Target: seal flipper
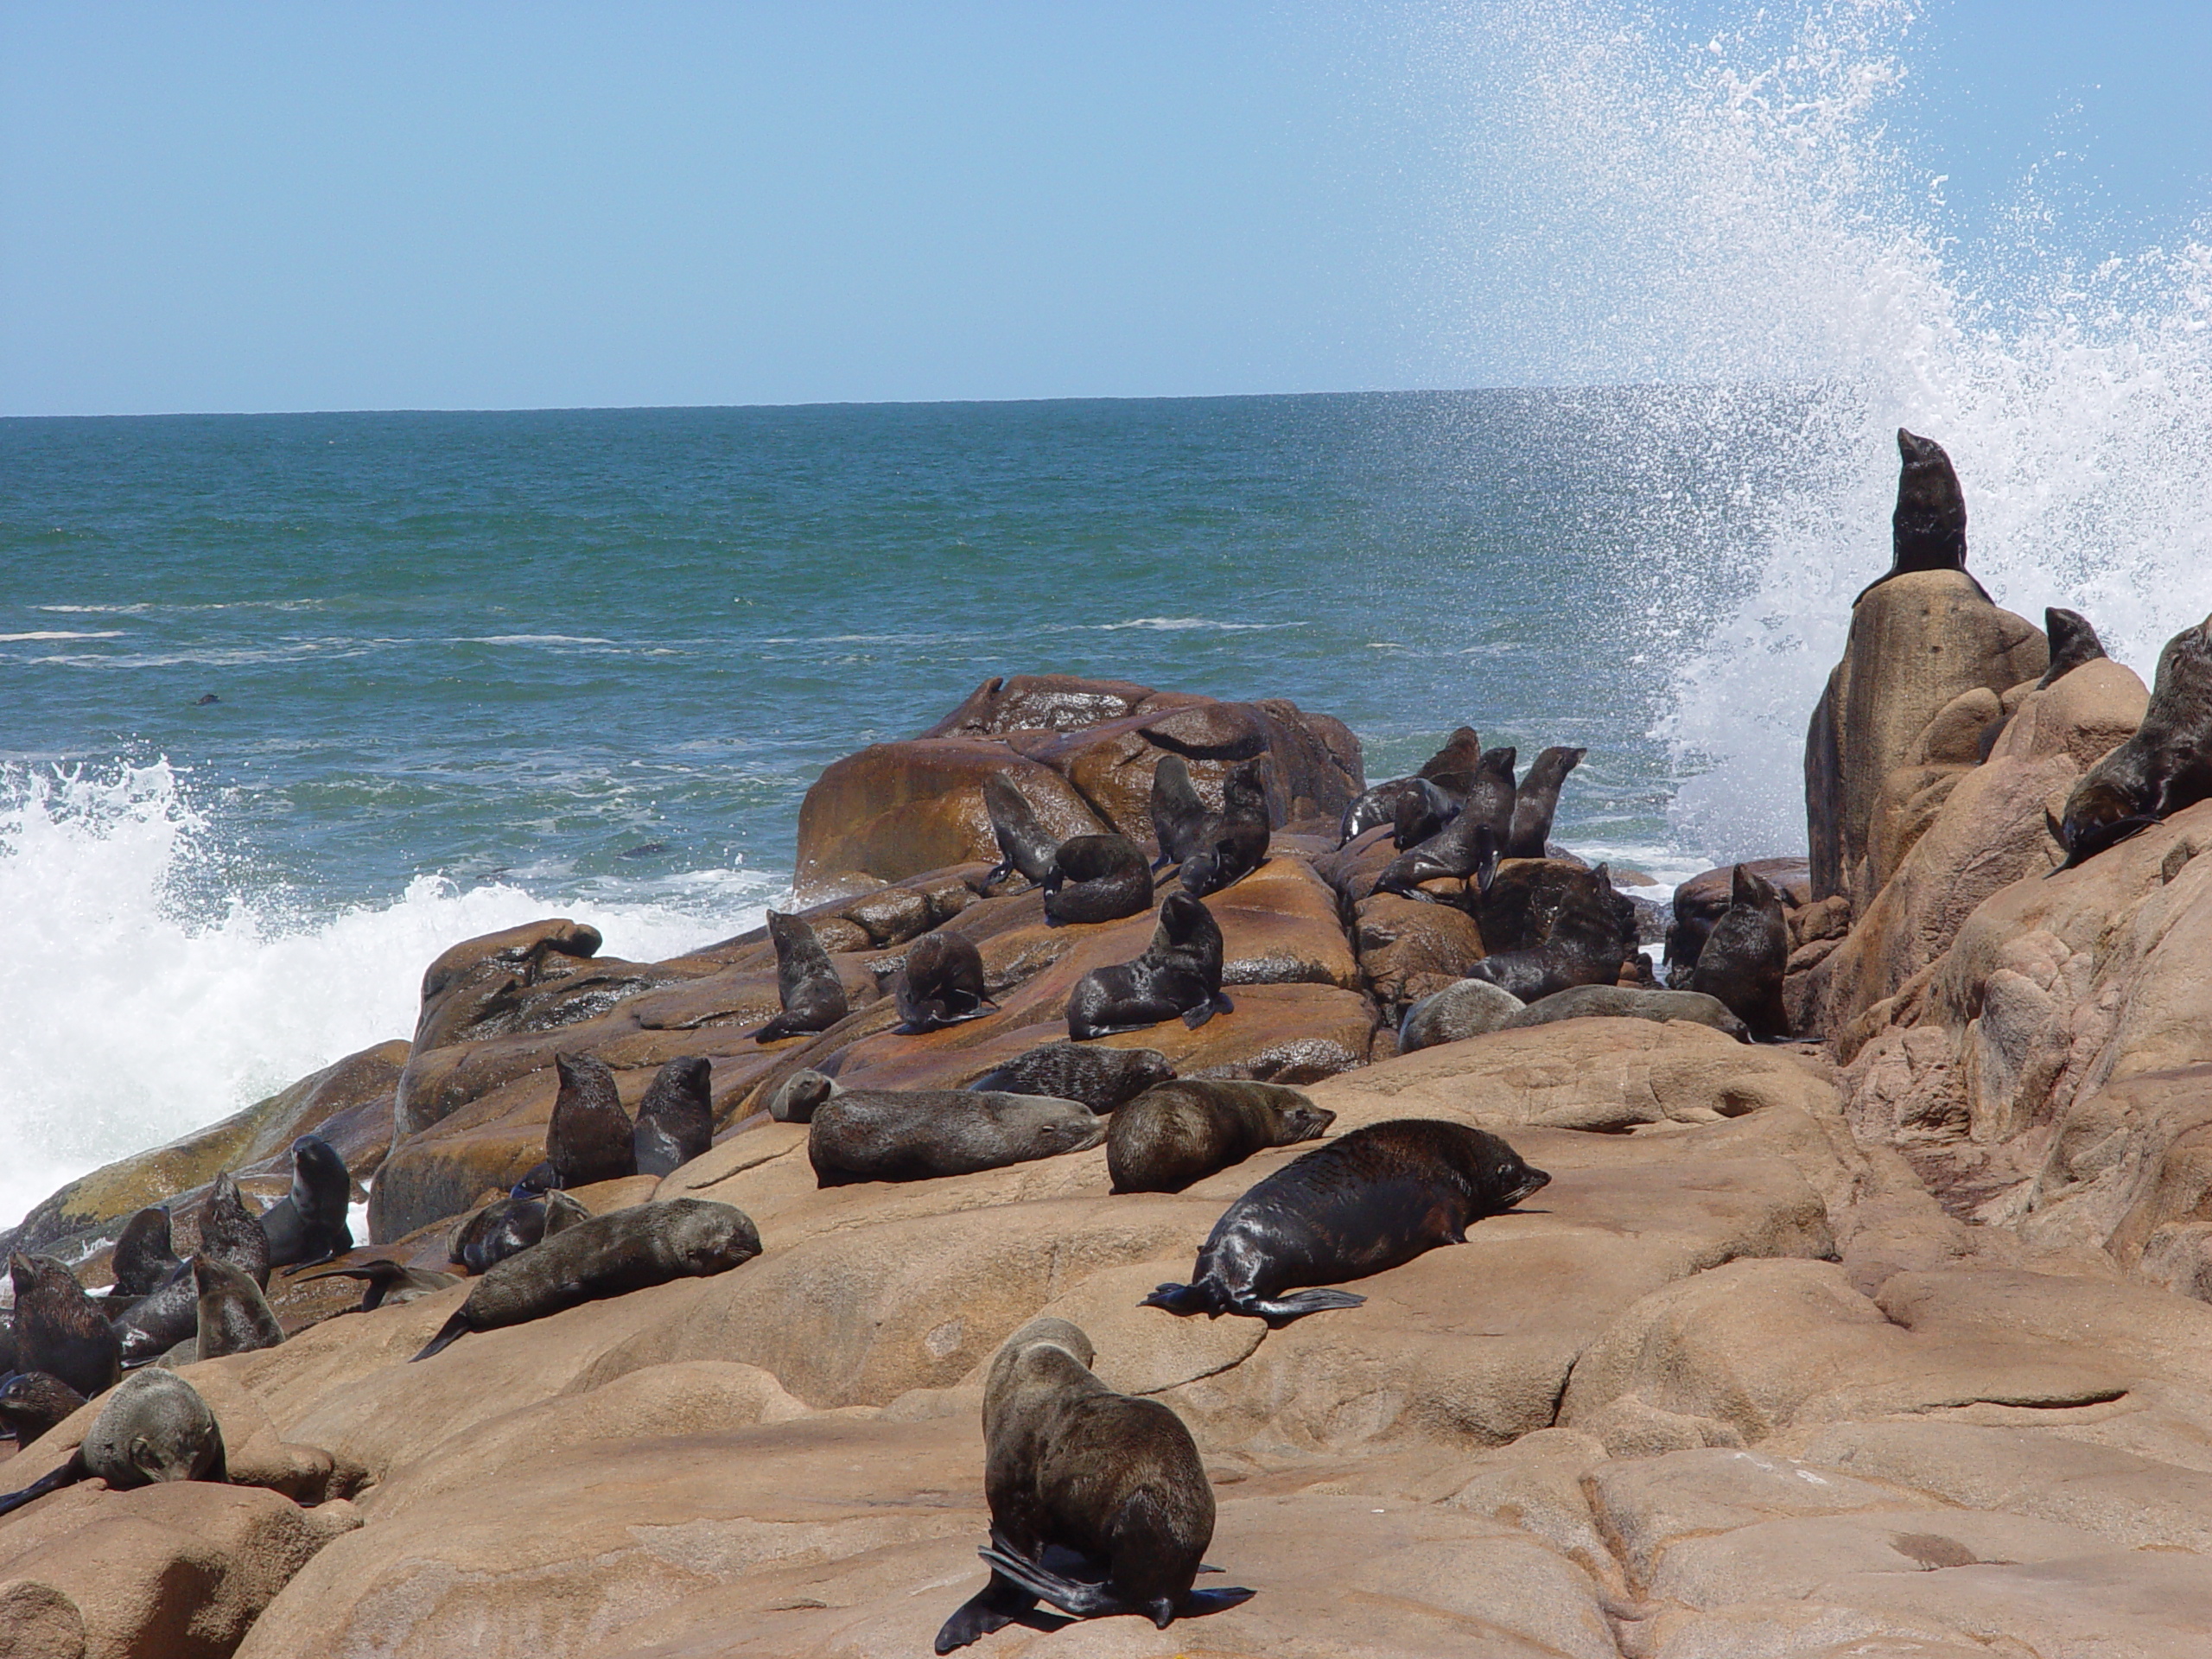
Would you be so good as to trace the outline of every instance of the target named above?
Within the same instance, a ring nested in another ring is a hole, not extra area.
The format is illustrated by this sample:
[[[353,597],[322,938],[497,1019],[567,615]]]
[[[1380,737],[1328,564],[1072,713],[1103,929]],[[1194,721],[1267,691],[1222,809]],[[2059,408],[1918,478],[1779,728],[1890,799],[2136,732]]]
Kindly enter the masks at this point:
[[[87,1478],[90,1473],[79,1449],[66,1463],[27,1487],[0,1497],[0,1516],[4,1516],[46,1495]]]
[[[1071,1580],[994,1545],[984,1547],[978,1552],[997,1574],[1071,1617],[1086,1619],[1138,1611],[1154,1618],[1156,1627],[1164,1628],[1173,1618],[1174,1604],[1164,1597],[1145,1603],[1135,1602],[1108,1583],[1093,1583]]]
[[[1266,1319],[1272,1326],[1322,1311],[1361,1306],[1367,1299],[1363,1295],[1337,1289],[1319,1288],[1298,1291],[1274,1298],[1248,1298],[1230,1306],[1230,1312]]]
[[[1185,1012],[1181,1018],[1187,1027],[1193,1030],[1202,1027],[1217,1014],[1234,1013],[1234,1006],[1226,995],[1217,991],[1206,1002],[1195,1008]]]
[[[1154,1293],[1141,1301],[1139,1306],[1156,1306],[1180,1316],[1201,1313],[1217,1316],[1222,1310],[1219,1296],[1202,1281],[1188,1284],[1164,1283],[1158,1286]]]
[[[1201,1617],[1240,1605],[1252,1599],[1256,1592],[1246,1586],[1225,1586],[1205,1590],[1192,1589],[1181,1598],[1176,1608],[1178,1617]],[[1201,1569],[1219,1572],[1220,1568]]]
[[[963,1648],[1023,1617],[1035,1607],[1037,1598],[999,1573],[995,1567],[987,1586],[953,1612],[935,1637],[934,1650],[940,1656]]]
[[[410,1363],[432,1357],[448,1346],[461,1336],[467,1333],[474,1328],[464,1322],[462,1309],[456,1309],[426,1346],[411,1358]]]

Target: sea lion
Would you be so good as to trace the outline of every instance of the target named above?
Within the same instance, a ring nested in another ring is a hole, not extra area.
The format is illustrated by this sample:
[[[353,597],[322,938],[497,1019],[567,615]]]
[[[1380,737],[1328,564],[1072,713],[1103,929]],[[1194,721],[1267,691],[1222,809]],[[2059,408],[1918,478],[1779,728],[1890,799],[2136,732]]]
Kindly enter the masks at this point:
[[[2147,707],[2135,734],[2096,762],[2079,779],[2067,799],[2063,819],[2050,823],[2051,832],[2067,854],[2061,868],[2069,869],[2171,815],[2212,796],[2212,617],[2175,635],[2162,650]]]
[[[356,1265],[343,1265],[302,1275],[302,1284],[341,1276],[363,1282],[362,1298],[356,1312],[366,1313],[385,1306],[399,1306],[461,1282],[460,1276],[439,1271],[411,1268],[396,1261],[383,1258]]]
[[[1891,569],[1855,596],[1854,606],[1881,584],[1909,571],[1955,570],[1965,574],[1967,512],[1961,487],[1951,461],[1940,443],[1899,428],[1896,435],[1901,462],[1897,494],[1892,518],[1893,562]],[[1986,602],[1990,595],[1970,575],[1968,580]]]
[[[1504,856],[1515,858],[1545,858],[1563,780],[1588,753],[1582,747],[1550,747],[1544,749],[1516,789],[1510,833],[1504,842]]]
[[[347,1218],[352,1188],[349,1173],[341,1154],[320,1137],[306,1134],[292,1141],[294,1171],[290,1192],[259,1217],[269,1243],[270,1266],[300,1268],[321,1264],[351,1250],[355,1244]]]
[[[840,1091],[840,1086],[825,1074],[803,1067],[785,1078],[769,1095],[765,1109],[774,1122],[809,1123],[821,1104]]]
[[[543,1193],[512,1194],[482,1208],[457,1224],[448,1240],[448,1260],[477,1274],[589,1216],[583,1205],[568,1193],[554,1191]]]
[[[1487,980],[1464,978],[1408,1007],[1401,1022],[1397,1044],[1401,1054],[1448,1042],[1462,1040],[1503,1028],[1525,1006],[1517,996]]]
[[[1235,884],[1267,861],[1271,835],[1271,820],[1258,761],[1249,761],[1234,767],[1224,780],[1224,810],[1209,817],[1199,833],[1199,844],[1183,861],[1179,879],[1185,891],[1201,898]]]
[[[909,947],[898,970],[895,990],[902,1033],[915,1034],[980,1018],[997,1011],[987,991],[983,965],[978,946],[963,936],[937,932],[924,934]]]
[[[1549,1175],[1528,1165],[1500,1136],[1444,1120],[1399,1118],[1356,1128],[1264,1178],[1229,1206],[1200,1249],[1191,1283],[1162,1285],[1143,1302],[1179,1314],[1232,1313],[1280,1324],[1325,1309],[1357,1306],[1366,1300],[1357,1294],[1314,1287],[1367,1276],[1402,1264],[1438,1246],[1465,1242],[1466,1226],[1484,1217],[1502,1213],[1548,1184]]]
[[[1105,922],[1138,914],[1150,907],[1154,891],[1151,868],[1141,848],[1123,836],[1110,834],[1073,837],[1060,845],[1043,883],[1045,915],[1048,925]]]
[[[987,1586],[948,1618],[934,1641],[937,1654],[948,1654],[1030,1613],[1039,1599],[1076,1618],[1141,1613],[1163,1630],[1177,1616],[1192,1617],[1239,1604],[1255,1592],[1241,1586],[1193,1590],[1213,1533],[1216,1510],[1211,1484],[1191,1434],[1173,1409],[1159,1401],[1120,1395],[1088,1369],[1096,1353],[1087,1334],[1066,1320],[1039,1317],[1016,1332],[1001,1348],[988,1375],[982,1412],[991,1542],[980,1552],[992,1570]],[[1073,1580],[1044,1565],[1051,1548],[1075,1553],[1101,1578]]]
[[[1395,858],[1376,878],[1369,895],[1385,893],[1423,900],[1431,897],[1421,890],[1420,883],[1436,879],[1473,880],[1478,893],[1486,893],[1495,874],[1497,861],[1497,841],[1491,826],[1470,810],[1462,812],[1440,832]]]
[[[658,1070],[640,1103],[633,1131],[634,1165],[639,1173],[664,1177],[707,1151],[712,1143],[711,1064],[705,1057],[690,1056],[670,1060]]]
[[[113,1386],[122,1372],[119,1339],[99,1302],[86,1293],[67,1265],[54,1255],[16,1251],[9,1259],[13,1290],[16,1369],[50,1374],[89,1399]]]
[[[126,1302],[148,1295],[178,1266],[180,1260],[174,1251],[169,1213],[165,1205],[142,1208],[126,1223],[113,1248],[110,1264],[115,1280],[105,1299],[111,1303]]]
[[[789,1037],[825,1031],[847,1017],[850,1006],[841,979],[811,926],[803,918],[770,910],[766,918],[778,963],[778,988],[781,1013],[769,1020],[754,1036],[762,1045]]]
[[[228,1481],[225,1448],[217,1419],[193,1385],[168,1370],[148,1369],[126,1377],[105,1402],[84,1440],[67,1463],[24,1489],[0,1497],[0,1516],[4,1516],[53,1491],[86,1478],[99,1478],[111,1490],[132,1490],[155,1483],[176,1480]]]
[[[1018,870],[1034,886],[1044,882],[1052,868],[1057,842],[1030,803],[1012,781],[1002,773],[994,772],[986,776],[981,791],[1002,861],[983,877],[986,887]]]
[[[1147,1027],[1179,1016],[1193,1030],[1204,1025],[1216,1012],[1232,1012],[1232,1004],[1220,991],[1224,942],[1218,927],[1200,899],[1179,891],[1162,902],[1154,934],[1146,951],[1134,962],[1094,969],[1079,980],[1069,995],[1068,1017],[1071,1037],[1077,1040]]]
[[[190,1260],[197,1294],[197,1360],[205,1360],[276,1346],[284,1340],[283,1332],[261,1288],[243,1271],[220,1262],[197,1254]]]
[[[734,1268],[760,1253],[759,1232],[749,1217],[732,1205],[692,1198],[678,1198],[634,1206],[587,1218],[491,1268],[476,1282],[468,1297],[414,1359],[431,1357],[463,1335],[531,1321],[576,1306],[683,1278],[710,1276]]]
[[[1515,773],[1518,749],[1509,745],[1484,751],[1462,809],[1462,817],[1471,818],[1474,823],[1487,824],[1500,849],[1510,838],[1517,792]]]
[[[1150,1048],[1121,1048],[1067,1041],[1041,1045],[967,1084],[971,1090],[1042,1096],[1079,1101],[1100,1115],[1109,1114],[1154,1086],[1176,1076],[1166,1055]]]
[[[1113,1114],[1105,1135],[1112,1192],[1179,1192],[1200,1179],[1244,1160],[1260,1150],[1319,1138],[1336,1117],[1295,1089],[1259,1082],[1192,1078],[1160,1084]]]
[[[1211,815],[1192,784],[1185,760],[1171,753],[1161,756],[1155,765],[1149,796],[1149,814],[1160,851],[1154,869],[1179,864],[1202,846],[1201,834]]]
[[[46,1371],[17,1372],[0,1379],[0,1427],[11,1429],[19,1446],[29,1446],[86,1403],[86,1395]]]
[[[546,1134],[547,1158],[518,1185],[534,1190],[580,1187],[601,1181],[622,1179],[637,1174],[634,1125],[622,1105],[612,1068],[593,1056],[556,1054],[558,1091]]]
[[[911,1181],[972,1173],[1087,1149],[1105,1138],[1106,1122],[1080,1102],[1032,1095],[938,1090],[842,1090],[817,1107],[810,1121],[807,1153],[821,1187],[871,1181]]]
[[[1601,864],[1593,870],[1569,872],[1550,906],[1550,918],[1542,942],[1534,947],[1492,954],[1472,964],[1466,976],[1491,981],[1528,1002],[1578,985],[1614,983],[1623,963],[1635,950],[1636,919],[1633,905],[1612,889],[1608,866]]]
[[[1567,988],[1543,998],[1507,1018],[1498,1029],[1517,1029],[1578,1018],[1638,1018],[1662,1023],[1680,1021],[1704,1025],[1747,1043],[1752,1039],[1745,1022],[1715,996],[1688,990],[1592,984]]]
[[[1790,1034],[1782,991],[1790,949],[1781,893],[1760,876],[1740,865],[1734,868],[1731,907],[1713,927],[1692,972],[1690,990],[1719,999],[1758,1037],[1781,1039]]]
[[[1473,784],[1481,753],[1479,737],[1472,728],[1462,726],[1413,776],[1385,781],[1368,788],[1349,803],[1340,820],[1338,846],[1344,846],[1367,830],[1395,822],[1400,801],[1407,796],[1445,804],[1438,826],[1457,812]],[[1400,851],[1414,842],[1401,843]]]

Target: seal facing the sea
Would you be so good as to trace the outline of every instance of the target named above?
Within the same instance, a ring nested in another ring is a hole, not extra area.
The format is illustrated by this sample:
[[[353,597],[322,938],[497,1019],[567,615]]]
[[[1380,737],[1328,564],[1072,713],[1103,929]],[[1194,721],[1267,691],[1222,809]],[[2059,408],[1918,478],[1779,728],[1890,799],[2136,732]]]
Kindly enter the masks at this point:
[[[1363,1296],[1324,1287],[1395,1268],[1437,1246],[1465,1242],[1466,1227],[1478,1219],[1505,1211],[1548,1183],[1549,1175],[1528,1165],[1500,1136],[1443,1120],[1400,1119],[1364,1126],[1294,1160],[1251,1187],[1224,1213],[1198,1253],[1192,1282],[1162,1285],[1143,1302],[1179,1314],[1242,1314],[1278,1325],[1322,1310],[1360,1306]]]
[[[1103,1139],[1107,1122],[1079,1102],[1031,1095],[938,1090],[852,1090],[837,1091],[816,1105],[809,1120],[808,1157],[822,1187],[868,1181],[910,1181],[972,1173],[1090,1148]]]
[[[1105,1134],[1112,1192],[1179,1192],[1214,1172],[1240,1163],[1260,1150],[1316,1139],[1333,1122],[1335,1115],[1293,1088],[1258,1082],[1191,1077],[1158,1084],[1113,1114]]]
[[[848,997],[836,971],[810,925],[799,917],[768,911],[767,924],[778,961],[778,988],[781,1013],[769,1020],[756,1034],[756,1041],[764,1044],[791,1036],[823,1032],[847,1017],[849,1011]]]
[[[983,965],[978,946],[963,936],[930,932],[917,939],[909,948],[899,968],[894,990],[902,1033],[912,1034],[925,1033],[997,1012],[987,992]]]
[[[67,1463],[28,1487],[0,1497],[0,1516],[73,1483],[98,1477],[112,1490],[131,1490],[160,1482],[183,1480],[228,1481],[225,1449],[219,1424],[196,1389],[175,1373],[156,1368],[135,1372],[120,1384],[103,1407],[85,1439]]]
[[[351,1179],[341,1154],[320,1137],[306,1134],[292,1141],[294,1172],[290,1192],[258,1217],[269,1243],[271,1267],[304,1267],[321,1264],[353,1249],[354,1243],[346,1216],[351,1199]]]
[[[2067,854],[2062,868],[2070,868],[2174,813],[2212,796],[2212,617],[2175,635],[2162,649],[2148,705],[2135,734],[2091,766],[2076,783],[2065,803],[2063,816],[2050,830]]]
[[[1028,800],[1005,774],[995,772],[985,778],[982,787],[983,800],[1002,861],[985,874],[983,883],[987,887],[1011,873],[1019,872],[1034,886],[1044,883],[1052,866],[1057,842]]]
[[[1071,1036],[1077,1040],[1144,1028],[1179,1016],[1193,1030],[1202,1026],[1217,1012],[1231,1012],[1231,1003],[1220,991],[1224,945],[1219,928],[1200,899],[1177,891],[1162,902],[1154,934],[1145,953],[1133,962],[1094,969],[1079,980],[1070,994],[1067,1014]]]
[[[113,1387],[121,1373],[122,1353],[118,1336],[98,1301],[86,1294],[65,1263],[50,1255],[18,1252],[9,1258],[15,1299],[14,1329],[18,1369],[50,1374],[88,1398]]]
[[[688,1056],[669,1060],[658,1069],[641,1101],[633,1130],[634,1162],[638,1173],[664,1177],[707,1151],[712,1142],[711,1064],[704,1056]]]
[[[974,1090],[1036,1095],[1079,1101],[1100,1115],[1109,1114],[1155,1085],[1175,1077],[1174,1068],[1163,1053],[1149,1048],[1122,1048],[1065,1041],[1039,1045],[965,1085]]]
[[[701,1199],[679,1198],[634,1206],[588,1218],[496,1265],[477,1281],[468,1297],[414,1359],[429,1358],[462,1336],[538,1319],[573,1306],[687,1277],[709,1276],[734,1268],[760,1253],[760,1238],[752,1220],[734,1206]]]
[[[1732,872],[1732,905],[1714,925],[1697,958],[1689,989],[1718,999],[1758,1038],[1787,1038],[1789,1023],[1782,991],[1790,950],[1782,896],[1771,883],[1739,864]]]
[[[1039,1317],[1020,1328],[1000,1348],[988,1376],[982,1411],[991,1542],[980,1552],[992,1570],[988,1584],[947,1619],[934,1641],[937,1654],[948,1654],[1030,1613],[1039,1599],[1077,1619],[1141,1613],[1163,1630],[1178,1616],[1196,1616],[1239,1604],[1254,1593],[1242,1587],[1192,1588],[1212,1536],[1217,1510],[1209,1478],[1186,1427],[1169,1406],[1111,1390],[1089,1370],[1096,1352],[1086,1333],[1066,1320]],[[1078,1555],[1096,1578],[1073,1578],[1046,1566],[1047,1551],[1056,1548]]]
[[[1586,756],[1586,748],[1552,747],[1545,748],[1517,786],[1509,835],[1504,842],[1503,856],[1513,858],[1542,858],[1547,856],[1548,842],[1556,813],[1560,792],[1567,775]]]

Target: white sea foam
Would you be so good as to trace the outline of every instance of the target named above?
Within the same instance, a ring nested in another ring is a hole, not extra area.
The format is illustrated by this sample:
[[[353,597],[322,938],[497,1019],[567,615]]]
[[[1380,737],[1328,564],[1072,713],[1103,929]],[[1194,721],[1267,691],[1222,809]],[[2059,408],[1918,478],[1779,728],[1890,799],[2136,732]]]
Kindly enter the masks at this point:
[[[48,641],[72,639],[109,639],[124,637],[120,630],[85,631],[60,631],[48,630],[3,633],[0,633],[0,643]]]
[[[652,961],[755,925],[781,882],[751,872],[697,872],[671,883],[665,898],[647,903],[582,884],[557,897],[503,883],[462,890],[441,876],[419,877],[393,902],[308,917],[290,915],[281,899],[204,890],[221,862],[218,835],[166,762],[105,770],[0,767],[0,912],[10,918],[10,950],[0,956],[0,1074],[9,1084],[0,1110],[0,1226],[8,1226],[60,1182],[112,1159],[189,1133],[353,1051],[411,1033],[423,969],[457,940],[551,914],[568,914],[601,928],[608,954]]]

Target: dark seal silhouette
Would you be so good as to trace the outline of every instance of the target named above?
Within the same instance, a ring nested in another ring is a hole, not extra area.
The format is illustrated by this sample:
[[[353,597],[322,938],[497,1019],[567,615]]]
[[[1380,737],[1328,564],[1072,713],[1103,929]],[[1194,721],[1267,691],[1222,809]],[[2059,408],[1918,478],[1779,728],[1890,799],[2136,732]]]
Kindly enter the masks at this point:
[[[51,1375],[88,1399],[114,1386],[121,1374],[122,1357],[119,1340],[99,1303],[86,1293],[67,1265],[51,1255],[15,1252],[9,1260],[14,1294],[14,1331],[18,1369]]]
[[[792,1036],[824,1031],[847,1017],[850,1008],[841,979],[810,925],[801,918],[769,911],[766,921],[778,960],[778,987],[781,1013],[769,1020],[756,1034],[756,1040],[763,1044]]]
[[[547,1159],[525,1174],[517,1186],[517,1192],[575,1188],[637,1174],[634,1125],[621,1103],[612,1068],[591,1055],[556,1055],[558,1090],[547,1131]]]
[[[1149,796],[1149,814],[1160,851],[1154,869],[1179,864],[1202,847],[1201,835],[1211,814],[1192,782],[1186,762],[1179,755],[1164,753],[1155,764]]]
[[[965,1085],[976,1091],[1039,1095],[1078,1101],[1100,1115],[1109,1113],[1176,1074],[1166,1055],[1149,1048],[1122,1048],[1065,1041],[1040,1045]]]
[[[1428,900],[1431,896],[1421,890],[1421,883],[1437,879],[1471,880],[1479,893],[1488,892],[1498,860],[1498,842],[1491,825],[1471,811],[1463,811],[1440,831],[1395,857],[1378,875],[1370,892]]]
[[[269,1243],[270,1266],[296,1268],[322,1264],[352,1250],[355,1244],[347,1218],[353,1185],[343,1157],[322,1138],[308,1134],[295,1139],[291,1147],[295,1168],[289,1192],[258,1217]]]
[[[2107,656],[2091,623],[2078,612],[2052,606],[2045,610],[2045,632],[2050,652],[2047,669],[2037,683],[2037,690],[2046,690],[2078,667]],[[2012,719],[2012,712],[2007,712],[1986,725],[1979,741],[1979,760],[1986,763]]]
[[[1339,822],[1339,847],[1370,830],[1396,823],[1401,801],[1410,796],[1424,803],[1438,815],[1438,828],[1457,812],[1472,785],[1481,753],[1480,739],[1472,728],[1462,726],[1413,776],[1375,784],[1348,804]],[[1401,851],[1413,842],[1401,842]]]
[[[83,1441],[66,1464],[21,1491],[0,1497],[0,1516],[46,1495],[81,1480],[98,1478],[111,1490],[131,1490],[160,1482],[180,1480],[228,1481],[226,1455],[219,1425],[194,1386],[168,1370],[149,1369],[127,1377],[104,1405]]]
[[[1261,1150],[1319,1138],[1336,1117],[1295,1089],[1261,1082],[1192,1078],[1165,1082],[1113,1113],[1105,1135],[1112,1192],[1179,1192],[1211,1173],[1242,1162]]]
[[[155,1359],[197,1332],[199,1291],[189,1260],[179,1262],[152,1291],[131,1306],[115,1324],[124,1364],[132,1367]],[[234,1267],[265,1289],[269,1272],[269,1242],[259,1218],[246,1209],[233,1177],[226,1172],[218,1175],[199,1213],[197,1255]]]
[[[1230,1205],[1200,1249],[1191,1283],[1162,1285],[1143,1302],[1179,1314],[1239,1314],[1281,1324],[1322,1310],[1360,1306],[1363,1296],[1324,1287],[1386,1271],[1441,1245],[1465,1242],[1465,1229],[1478,1219],[1507,1211],[1548,1184],[1549,1175],[1529,1166],[1500,1136],[1444,1120],[1401,1118],[1359,1128],[1295,1160],[1258,1183]]]
[[[1151,866],[1137,844],[1117,833],[1073,837],[1059,845],[1043,881],[1045,916],[1049,925],[1106,922],[1139,914],[1151,907],[1154,889]]]
[[[1176,892],[1161,903],[1156,930],[1145,953],[1133,962],[1091,970],[1077,982],[1070,995],[1067,1014],[1071,1037],[1077,1040],[1143,1028],[1179,1017],[1195,1030],[1217,1013],[1232,1011],[1229,1000],[1222,995],[1223,942],[1219,928],[1201,900],[1185,892]]]
[[[200,1361],[276,1346],[283,1341],[283,1331],[260,1287],[242,1270],[209,1257],[196,1255],[190,1260],[196,1293],[196,1346],[192,1357]]]
[[[1893,562],[1891,569],[1855,596],[1853,606],[1885,582],[1908,572],[1931,570],[1965,570],[1967,554],[1967,512],[1963,492],[1951,461],[1940,443],[1900,428],[1896,434],[1901,464],[1897,494],[1892,518]],[[1968,580],[1986,601],[1990,595],[1970,575]]]
[[[1782,992],[1789,950],[1783,896],[1773,885],[1740,864],[1732,869],[1732,903],[1708,935],[1691,975],[1690,990],[1718,999],[1758,1038],[1778,1039],[1789,1035]]]
[[[1224,780],[1224,810],[1208,817],[1198,834],[1198,845],[1184,861],[1178,878],[1186,892],[1201,898],[1234,884],[1267,861],[1271,836],[1271,823],[1259,762],[1249,761],[1234,767]]]
[[[170,1216],[166,1206],[149,1206],[137,1211],[125,1224],[112,1249],[110,1265],[115,1280],[105,1298],[110,1303],[131,1301],[151,1294],[181,1262],[174,1249]]]
[[[1574,986],[1616,982],[1622,963],[1635,950],[1636,918],[1632,903],[1612,889],[1608,866],[1599,865],[1594,871],[1568,871],[1548,903],[1549,915],[1541,942],[1532,947],[1495,954],[1473,963],[1466,976],[1495,983],[1527,1003]]]
[[[910,946],[899,969],[894,989],[902,1032],[912,1035],[983,1017],[997,1011],[988,994],[979,948],[966,937],[939,932],[925,934]]]
[[[517,1192],[482,1208],[457,1224],[448,1239],[448,1260],[477,1274],[590,1215],[578,1201],[563,1192],[541,1193]]]
[[[1548,840],[1556,813],[1560,791],[1566,778],[1588,753],[1582,747],[1550,747],[1544,749],[1517,786],[1510,832],[1503,845],[1504,857],[1540,859],[1547,856]]]
[[[664,1177],[707,1151],[712,1142],[711,1064],[705,1057],[690,1056],[670,1060],[658,1069],[641,1101],[633,1129],[634,1160],[638,1173]]]
[[[982,878],[987,886],[1015,871],[1027,878],[1033,886],[1043,883],[1052,868],[1057,841],[1019,788],[1001,772],[987,775],[982,785],[982,798],[1002,860]]]
[[[2161,652],[2148,706],[2135,734],[2097,762],[2078,780],[2066,801],[2063,817],[2050,828],[2067,855],[2061,868],[2072,868],[2164,818],[2212,796],[2212,617],[2173,636]]]
[[[838,1091],[816,1105],[809,1119],[807,1153],[820,1187],[875,1181],[901,1182],[963,1174],[1088,1149],[1103,1139],[1107,1122],[1080,1103],[1032,1095],[931,1090],[853,1090]]]

